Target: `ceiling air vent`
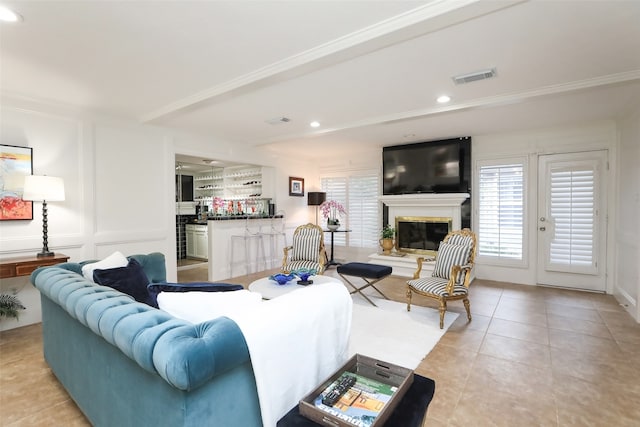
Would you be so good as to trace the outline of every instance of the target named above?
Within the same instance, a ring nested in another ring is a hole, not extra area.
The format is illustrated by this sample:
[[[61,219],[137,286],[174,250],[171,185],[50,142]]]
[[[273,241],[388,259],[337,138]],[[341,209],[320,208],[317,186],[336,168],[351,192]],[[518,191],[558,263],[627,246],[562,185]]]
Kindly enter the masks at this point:
[[[464,84],[476,81],[492,78],[496,76],[496,68],[491,68],[493,69],[488,69],[466,74],[452,77],[453,80],[456,85]]]
[[[266,122],[272,125],[276,125],[284,123],[287,123],[291,121],[292,120],[286,117],[277,117],[267,120],[266,121]]]

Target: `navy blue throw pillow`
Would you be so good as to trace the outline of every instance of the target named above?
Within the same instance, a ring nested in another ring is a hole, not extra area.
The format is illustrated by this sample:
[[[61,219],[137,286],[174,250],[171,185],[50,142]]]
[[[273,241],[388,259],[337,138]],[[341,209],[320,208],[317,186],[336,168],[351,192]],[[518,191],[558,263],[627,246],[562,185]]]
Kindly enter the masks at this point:
[[[153,306],[157,307],[157,297],[160,292],[186,292],[190,291],[211,292],[220,292],[241,290],[245,288],[242,285],[221,283],[205,282],[190,282],[188,283],[152,283],[147,286],[148,293]]]
[[[96,269],[93,273],[94,282],[104,286],[108,286],[131,296],[137,301],[150,305],[157,308],[157,305],[152,304],[156,301],[151,299],[147,287],[149,281],[141,265],[135,259],[131,258],[127,266],[108,269]]]

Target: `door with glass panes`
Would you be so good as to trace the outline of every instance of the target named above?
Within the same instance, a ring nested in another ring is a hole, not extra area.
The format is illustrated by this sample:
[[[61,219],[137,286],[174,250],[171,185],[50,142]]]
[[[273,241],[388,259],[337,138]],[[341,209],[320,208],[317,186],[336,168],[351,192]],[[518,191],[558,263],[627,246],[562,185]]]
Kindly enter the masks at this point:
[[[538,191],[538,216],[537,220],[538,254],[537,280],[539,284],[604,292],[606,287],[606,232],[607,210],[606,190],[607,168],[607,150],[587,152],[545,155],[539,156]]]

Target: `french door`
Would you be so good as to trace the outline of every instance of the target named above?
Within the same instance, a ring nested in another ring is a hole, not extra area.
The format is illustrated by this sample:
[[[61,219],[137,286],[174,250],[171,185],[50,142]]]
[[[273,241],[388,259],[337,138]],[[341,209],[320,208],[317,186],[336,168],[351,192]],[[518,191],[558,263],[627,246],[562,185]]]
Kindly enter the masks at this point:
[[[607,210],[606,191],[607,167],[607,150],[589,152],[545,155],[539,156],[538,191],[538,253],[537,282],[540,284],[605,292],[606,285],[606,232]]]

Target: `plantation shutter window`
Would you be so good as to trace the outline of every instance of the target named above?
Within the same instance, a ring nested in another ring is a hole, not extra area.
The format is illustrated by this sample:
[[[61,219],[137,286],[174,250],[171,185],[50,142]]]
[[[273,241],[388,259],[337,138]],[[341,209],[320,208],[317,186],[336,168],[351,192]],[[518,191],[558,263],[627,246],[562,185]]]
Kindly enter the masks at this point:
[[[371,176],[354,176],[349,178],[349,183],[348,222],[351,232],[348,237],[349,241],[349,246],[358,247],[368,247],[375,248],[378,244],[378,208],[379,180],[377,175]]]
[[[348,179],[345,177],[338,177],[334,178],[325,178],[321,179],[322,191],[326,192],[326,201],[333,200],[339,202],[348,212],[347,205],[347,197]],[[346,246],[346,233],[334,233],[334,245],[342,246]],[[347,217],[340,217],[341,229],[347,227]],[[326,228],[326,219],[323,217],[320,224],[323,228]],[[330,238],[328,234],[325,239],[327,243]]]
[[[347,212],[347,216],[340,219],[342,229],[350,229],[350,233],[334,233],[334,245],[339,245],[355,247],[365,247],[376,248],[378,243],[378,229],[379,207],[378,196],[380,192],[378,175],[374,174],[342,177],[326,177],[321,179],[322,191],[327,193],[326,200],[334,200],[342,204]],[[323,224],[324,227],[326,220],[322,218]]]
[[[549,212],[552,219],[554,232],[550,247],[549,259],[552,264],[559,264],[590,267],[594,264],[593,243],[595,228],[595,168],[575,167],[577,168],[560,168],[551,170],[550,191],[550,207]]]
[[[478,255],[500,260],[510,260],[523,261],[524,229],[524,161],[504,164],[481,164],[479,169],[478,246]]]

